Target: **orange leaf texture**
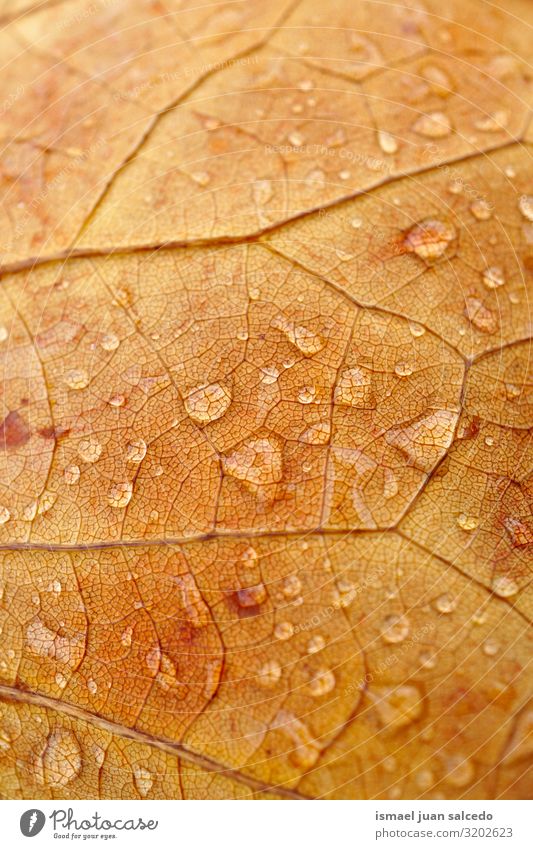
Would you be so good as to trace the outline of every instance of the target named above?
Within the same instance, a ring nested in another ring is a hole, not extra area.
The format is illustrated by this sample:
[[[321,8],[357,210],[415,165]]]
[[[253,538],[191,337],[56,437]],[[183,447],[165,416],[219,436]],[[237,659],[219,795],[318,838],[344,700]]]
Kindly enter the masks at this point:
[[[1,13],[0,292],[0,794],[7,799],[516,799],[532,794],[533,714],[530,675],[533,547],[532,352],[533,240],[531,0],[214,0],[209,6],[185,0],[2,0]]]

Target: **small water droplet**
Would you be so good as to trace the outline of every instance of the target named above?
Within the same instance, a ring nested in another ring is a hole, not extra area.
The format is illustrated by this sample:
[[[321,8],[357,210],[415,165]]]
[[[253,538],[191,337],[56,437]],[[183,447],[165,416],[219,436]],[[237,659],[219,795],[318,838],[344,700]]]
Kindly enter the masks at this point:
[[[316,635],[309,639],[307,646],[307,650],[309,654],[314,654],[320,652],[325,646],[325,639],[320,635]]]
[[[323,445],[328,443],[331,435],[331,427],[329,422],[319,422],[312,425],[301,434],[299,438],[301,442],[314,445]]]
[[[67,685],[68,682],[65,676],[61,673],[57,673],[55,676],[55,681],[57,685],[60,689],[65,689]]]
[[[486,307],[480,299],[474,296],[467,296],[465,299],[465,305],[464,314],[474,327],[484,333],[493,333],[497,330],[498,324],[497,318],[493,312]]]
[[[475,121],[474,125],[476,129],[485,132],[498,132],[506,128],[509,120],[509,114],[507,110],[500,109]]]
[[[142,461],[146,455],[147,449],[146,442],[141,438],[130,441],[126,448],[126,457],[128,461],[138,463],[142,462]]]
[[[494,438],[491,436],[487,436],[484,440],[485,444],[490,447],[494,445]]]
[[[384,619],[382,634],[382,638],[385,642],[392,643],[398,643],[403,641],[408,635],[410,630],[410,626],[407,617],[398,615],[389,615]]]
[[[455,228],[449,223],[436,219],[426,219],[409,230],[404,240],[404,244],[407,250],[414,253],[425,261],[431,262],[442,257],[455,241],[457,236]]]
[[[502,268],[498,266],[492,266],[485,269],[482,275],[483,282],[486,287],[490,289],[495,289],[505,285],[505,276]]]
[[[363,223],[362,219],[357,217],[352,219],[350,223],[352,228],[355,229],[359,229],[362,227]]]
[[[322,170],[314,168],[306,176],[304,181],[307,188],[314,191],[318,191],[324,189],[326,182],[326,176]]]
[[[273,194],[272,184],[271,184],[270,180],[263,179],[265,180],[258,180],[253,183],[252,188],[253,199],[258,206],[264,206],[272,198]]]
[[[272,321],[272,326],[281,331],[286,335],[290,342],[296,346],[305,356],[311,356],[323,349],[325,342],[323,338],[313,331],[307,328],[290,321],[283,316],[279,316]]]
[[[301,580],[297,577],[299,576],[293,574],[286,577],[283,582],[282,587],[282,592],[286,598],[292,598],[298,595],[302,588]]]
[[[435,781],[433,774],[430,769],[425,769],[418,771],[415,775],[415,782],[420,789],[424,791],[430,789],[434,785]]]
[[[446,758],[445,762],[447,771],[445,781],[455,787],[459,788],[464,787],[472,782],[475,776],[475,768],[473,764],[470,760],[459,755],[456,755]]]
[[[367,696],[374,704],[376,711],[383,726],[396,729],[410,724],[421,716],[423,704],[423,697],[417,686],[405,684],[395,688],[379,687],[367,690]]]
[[[277,382],[280,373],[278,369],[274,366],[268,366],[261,369],[262,375],[261,382],[266,385],[271,385]]]
[[[62,592],[62,587],[61,583],[58,579],[54,579],[52,583],[52,589],[55,594],[58,595]]]
[[[335,391],[335,402],[342,404],[355,407],[364,406],[366,402],[370,385],[370,379],[367,373],[356,367],[343,371],[338,381]]]
[[[492,590],[498,597],[507,598],[512,597],[518,593],[519,587],[515,580],[507,576],[503,575],[501,576],[495,576],[492,582]]]
[[[194,172],[190,174],[192,180],[198,185],[202,187],[207,186],[210,182],[211,178],[210,174],[206,171],[197,171],[199,172]]]
[[[483,650],[484,654],[490,657],[495,656],[499,652],[500,648],[499,644],[496,640],[490,639],[483,644]]]
[[[96,695],[98,688],[96,683],[93,679],[89,679],[87,683],[87,688],[92,695]]]
[[[330,670],[325,668],[322,668],[314,674],[309,683],[309,690],[312,696],[316,697],[320,697],[329,693],[334,689],[336,681],[334,673]]]
[[[123,508],[127,506],[131,499],[133,491],[133,484],[130,482],[115,483],[109,490],[107,498],[109,506],[116,508]]]
[[[240,606],[244,608],[248,608],[257,606],[261,604],[265,601],[267,596],[266,589],[262,582],[249,587],[243,588],[237,591],[237,599]]]
[[[9,337],[9,333],[6,327],[2,325],[1,327],[0,325],[0,343],[7,341],[8,337]]]
[[[279,640],[283,641],[287,640],[291,638],[294,632],[294,626],[289,621],[285,621],[280,623],[276,624],[274,631],[274,637]]]
[[[453,612],[456,608],[457,604],[456,600],[447,593],[444,593],[436,598],[433,603],[436,610],[441,613],[446,614]]]
[[[524,218],[533,223],[533,195],[522,195],[519,200],[519,209]]]
[[[228,408],[231,402],[231,396],[228,390],[218,383],[214,383],[206,386],[201,386],[194,390],[186,397],[184,402],[186,411],[192,420],[200,424],[206,424],[217,420],[222,417]]]
[[[271,687],[278,683],[282,675],[282,670],[280,665],[275,659],[267,662],[259,669],[258,680],[261,685],[265,687]]]
[[[295,147],[301,147],[304,143],[304,138],[302,134],[297,131],[292,131],[288,136],[289,143]]]
[[[493,211],[492,205],[484,198],[475,198],[470,205],[470,210],[476,219],[482,221],[488,220],[492,217]]]
[[[113,333],[107,333],[102,336],[100,343],[101,347],[106,351],[110,352],[115,350],[119,347],[120,341],[118,337]]]
[[[428,138],[443,138],[451,134],[452,127],[451,122],[448,116],[444,113],[440,111],[436,111],[419,117],[413,125],[412,129],[418,134]]]
[[[308,404],[312,403],[315,397],[316,391],[315,386],[304,386],[299,389],[298,394],[298,399],[300,403],[304,404]]]
[[[403,377],[411,375],[413,373],[413,369],[410,365],[405,362],[400,362],[395,365],[394,370],[397,375]]]
[[[530,545],[533,541],[533,530],[530,525],[529,525],[517,518],[513,517],[506,517],[503,521],[504,526],[510,538],[511,542],[514,547],[518,547]]]
[[[283,468],[281,446],[275,438],[262,438],[249,440],[230,454],[222,458],[223,467],[225,472],[235,478],[244,481],[253,486],[267,485],[278,482],[282,479]]]
[[[122,632],[120,640],[122,645],[127,648],[131,646],[132,640],[133,629],[130,625]]]
[[[475,517],[468,515],[464,513],[460,513],[457,519],[457,523],[462,530],[471,532],[477,528],[479,523],[479,519]]]
[[[78,448],[78,454],[84,462],[93,463],[98,460],[102,452],[102,446],[95,436],[90,436],[79,441]]]
[[[89,385],[90,379],[86,371],[82,369],[71,369],[65,373],[64,380],[68,387],[75,390],[80,390],[85,388]]]
[[[396,138],[391,134],[387,132],[383,131],[378,131],[378,140],[381,150],[386,154],[391,155],[397,152],[398,148],[398,143]]]
[[[118,408],[124,405],[126,399],[124,395],[120,394],[116,394],[111,396],[108,402],[110,406]]]
[[[137,789],[139,793],[143,798],[147,797],[153,785],[153,775],[146,769],[139,766],[134,766],[133,770],[135,783]]]
[[[283,733],[290,739],[291,743],[294,747],[290,753],[290,758],[298,768],[309,769],[313,767],[320,756],[321,749],[318,741],[313,738],[307,726],[300,720],[291,713],[281,709],[276,716],[273,722],[272,727]]]
[[[435,668],[436,664],[436,655],[428,651],[422,651],[419,656],[419,660],[422,666],[427,669],[431,669]]]
[[[10,512],[5,506],[1,505],[0,506],[0,525],[2,525],[8,522],[11,516]]]
[[[74,734],[67,729],[58,728],[49,735],[43,748],[36,758],[34,764],[36,778],[41,785],[56,787],[64,787],[80,773],[82,766],[82,752],[78,740]]]
[[[521,394],[521,388],[515,384],[510,383],[506,383],[505,386],[506,395],[509,400],[512,400],[519,397]]]

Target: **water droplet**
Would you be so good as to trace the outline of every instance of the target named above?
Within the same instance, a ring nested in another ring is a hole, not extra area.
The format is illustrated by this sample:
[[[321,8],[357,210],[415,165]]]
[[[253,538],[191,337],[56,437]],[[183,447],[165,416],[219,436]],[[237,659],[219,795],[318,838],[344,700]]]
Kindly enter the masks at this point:
[[[78,454],[83,461],[89,463],[93,463],[98,460],[102,452],[102,446],[95,436],[90,436],[80,440],[78,446]]]
[[[142,461],[146,455],[147,449],[146,443],[141,437],[128,443],[126,450],[126,457],[128,461],[138,463]]]
[[[370,384],[370,379],[368,375],[359,368],[355,367],[343,372],[338,381],[335,391],[335,402],[354,407],[359,407],[363,406],[367,403]]]
[[[113,333],[107,333],[102,336],[100,343],[101,347],[106,351],[110,352],[115,350],[119,347],[120,341],[117,336]]]
[[[9,520],[11,515],[9,510],[4,506],[0,505],[0,525],[4,524]]]
[[[209,184],[211,179],[210,174],[206,171],[197,171],[199,172],[194,172],[190,174],[191,179],[199,186],[204,187]]]
[[[453,440],[455,425],[458,417],[457,413],[446,410],[439,410],[406,427],[393,429],[387,432],[385,436],[387,443],[396,447],[407,455],[412,464],[423,471],[431,471],[444,450],[450,446]]]
[[[413,369],[410,365],[405,362],[400,362],[395,365],[394,370],[397,375],[403,377],[411,375],[413,373]]]
[[[300,580],[297,575],[292,574],[286,577],[283,582],[282,587],[282,592],[286,598],[292,598],[298,595],[302,589],[302,585]]]
[[[224,471],[236,479],[244,481],[254,486],[267,485],[278,482],[282,479],[282,456],[280,444],[273,438],[260,438],[248,441],[229,455],[222,457]]]
[[[482,275],[483,282],[486,287],[490,289],[495,289],[504,285],[505,283],[505,277],[502,268],[498,266],[492,266],[485,269]]]
[[[206,424],[217,420],[222,417],[228,408],[231,402],[231,396],[228,390],[216,382],[209,385],[199,387],[190,393],[184,402],[186,411],[190,418],[194,421],[200,424]]]
[[[56,787],[64,787],[80,773],[82,766],[82,752],[77,738],[72,732],[66,729],[57,728],[48,737],[44,747],[36,759],[34,764],[36,777],[41,785]]]
[[[110,406],[117,408],[123,406],[126,400],[124,395],[120,394],[115,394],[110,398],[108,402]]]
[[[146,769],[135,765],[133,769],[135,784],[140,795],[145,799],[153,786],[153,775]]]
[[[259,206],[264,206],[272,198],[273,194],[272,183],[268,180],[256,180],[252,186],[252,191],[254,202]]]
[[[314,766],[319,757],[321,750],[319,743],[312,736],[307,726],[300,720],[291,713],[281,709],[276,716],[272,724],[272,727],[284,733],[290,740],[294,747],[290,753],[290,757],[296,766],[305,769],[309,769]]]
[[[453,612],[456,608],[457,604],[456,599],[453,598],[447,593],[441,595],[434,600],[433,604],[436,610],[441,613],[446,614]]]
[[[391,134],[387,132],[383,131],[378,131],[378,140],[381,150],[385,153],[390,155],[396,153],[398,149],[398,143],[395,137]]]
[[[283,316],[279,316],[272,321],[272,326],[281,331],[286,335],[290,342],[296,346],[305,356],[311,356],[323,349],[325,342],[323,338],[316,333],[307,328],[290,321]]]
[[[96,694],[98,688],[96,683],[93,679],[89,679],[87,684],[87,688],[92,695]]]
[[[489,115],[484,116],[476,121],[474,124],[475,128],[483,132],[498,132],[502,130],[507,126],[509,119],[509,114],[506,110],[500,109]]]
[[[314,84],[312,80],[306,79],[298,83],[298,86],[299,90],[306,92],[313,90],[314,86]]]
[[[427,262],[432,262],[442,257],[455,241],[457,236],[455,228],[450,224],[441,220],[428,218],[411,228],[405,237],[404,244],[407,250],[414,253]]]
[[[473,296],[467,296],[465,299],[465,307],[464,314],[471,323],[475,327],[482,332],[487,333],[493,333],[497,330],[498,324],[497,318],[494,313],[485,306],[481,300]]]
[[[320,652],[325,646],[325,639],[320,635],[314,635],[309,641],[307,645],[307,652],[310,654],[314,654]]]
[[[492,582],[492,591],[498,596],[504,598],[508,598],[517,594],[519,590],[519,586],[513,578],[503,575],[501,576],[495,576]]]
[[[413,125],[412,129],[418,134],[428,138],[443,138],[447,136],[451,133],[452,127],[449,117],[443,112],[437,111],[419,117]]]
[[[398,615],[389,615],[384,619],[382,634],[382,638],[385,642],[392,643],[398,643],[403,641],[408,635],[410,630],[410,626],[407,617]]]
[[[331,431],[331,427],[329,422],[319,422],[312,425],[303,432],[299,438],[301,442],[314,445],[323,445],[329,442]]]
[[[62,587],[61,583],[58,579],[54,579],[52,583],[52,591],[57,595],[59,595],[62,591]]]
[[[261,369],[262,374],[261,381],[266,385],[271,385],[275,383],[278,379],[280,371],[274,366],[268,366]]]
[[[300,388],[298,392],[298,398],[299,402],[303,404],[307,404],[312,403],[315,397],[316,391],[315,386],[305,386]]]
[[[258,680],[261,685],[265,687],[271,687],[278,683],[282,675],[282,670],[280,665],[275,659],[267,662],[259,669]]]
[[[484,654],[490,657],[494,656],[500,651],[500,646],[498,642],[492,639],[488,639],[483,645],[483,650]]]
[[[519,397],[521,394],[521,388],[515,384],[509,383],[505,384],[506,395],[509,400],[512,400]]]
[[[492,205],[486,200],[482,198],[475,198],[470,205],[470,210],[476,219],[482,221],[488,220],[492,217],[493,211]]]
[[[246,329],[242,329],[242,330],[237,331],[236,336],[239,341],[247,341],[249,337],[249,333]]]
[[[348,180],[349,179],[351,175],[349,170],[341,170],[339,173],[339,178],[344,181]]]
[[[459,755],[456,755],[446,758],[445,762],[447,771],[445,781],[455,787],[459,788],[464,787],[472,782],[475,776],[475,768],[473,764],[470,760]]]
[[[468,515],[464,513],[460,513],[457,519],[457,523],[462,530],[471,532],[477,528],[479,523],[479,519],[475,517]]]
[[[346,252],[339,248],[338,247],[335,251],[336,255],[341,262],[346,262],[351,261],[354,257],[354,255],[350,253]]]
[[[244,608],[254,607],[263,603],[266,599],[267,595],[265,586],[261,583],[256,584],[256,585],[244,588],[237,591],[237,597],[239,605]]]
[[[55,681],[57,685],[60,689],[65,689],[67,685],[68,682],[66,677],[61,673],[56,673],[55,677]]]
[[[304,138],[302,134],[296,131],[292,131],[288,136],[289,143],[295,147],[301,147],[304,143]]]
[[[85,388],[89,385],[90,379],[86,371],[82,369],[72,369],[64,374],[64,380],[68,387],[75,390],[80,390]]]
[[[274,636],[276,639],[284,641],[289,639],[293,636],[294,630],[294,626],[289,621],[285,621],[280,623],[276,624],[274,631]]]
[[[423,77],[428,82],[433,93],[441,97],[447,97],[453,90],[453,85],[447,73],[436,65],[426,65],[423,70]]]
[[[355,229],[359,229],[363,226],[363,222],[361,218],[353,218],[350,223],[352,228]]]
[[[519,200],[518,206],[521,213],[528,221],[533,222],[533,196],[529,195],[522,195]]]
[[[8,337],[9,337],[9,333],[6,327],[2,325],[1,327],[0,325],[0,343],[7,341]]]
[[[131,646],[132,642],[133,627],[129,626],[122,632],[120,640],[122,645],[127,648]]]
[[[528,545],[533,543],[533,530],[530,526],[518,519],[513,517],[506,517],[503,521],[504,526],[510,538],[511,542],[514,547],[519,547]]]
[[[316,697],[320,697],[329,693],[334,689],[336,681],[334,673],[330,670],[323,668],[315,673],[311,679],[309,685],[309,690],[312,696]]]
[[[306,176],[304,181],[307,188],[311,190],[318,191],[324,189],[326,182],[326,176],[321,169],[312,169]]]
[[[435,781],[433,774],[431,771],[432,770],[425,769],[418,771],[415,775],[415,782],[420,789],[424,791],[430,789],[434,785]]]
[[[133,491],[133,484],[130,482],[121,482],[113,485],[109,490],[107,498],[109,506],[116,508],[123,508],[127,506],[131,499]]]
[[[423,704],[423,697],[417,686],[405,684],[395,688],[379,687],[367,690],[367,696],[374,704],[376,711],[383,726],[396,729],[410,724],[421,716]]]
[[[417,338],[425,334],[425,328],[421,325],[411,321],[409,324],[409,329],[413,337]]]
[[[422,651],[419,656],[419,660],[422,666],[427,669],[431,669],[435,668],[436,664],[436,655],[428,651]]]

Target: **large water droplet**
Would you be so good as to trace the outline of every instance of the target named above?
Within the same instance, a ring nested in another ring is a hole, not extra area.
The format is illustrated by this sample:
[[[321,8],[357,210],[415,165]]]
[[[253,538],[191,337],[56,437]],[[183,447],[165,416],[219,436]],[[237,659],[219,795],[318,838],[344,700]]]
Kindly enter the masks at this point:
[[[107,333],[102,336],[100,343],[101,347],[106,351],[110,352],[115,350],[119,347],[120,341],[117,336],[113,333]]]
[[[228,408],[231,402],[231,396],[228,390],[218,383],[214,383],[209,385],[199,387],[190,393],[184,402],[187,414],[195,421],[200,424],[206,424],[214,421],[222,417]]]
[[[381,149],[385,154],[391,155],[397,152],[398,148],[398,143],[395,137],[391,134],[385,131],[378,131],[378,141]]]
[[[254,607],[263,603],[266,599],[267,595],[265,586],[261,583],[238,590],[237,595],[238,602],[241,607],[246,608]]]

